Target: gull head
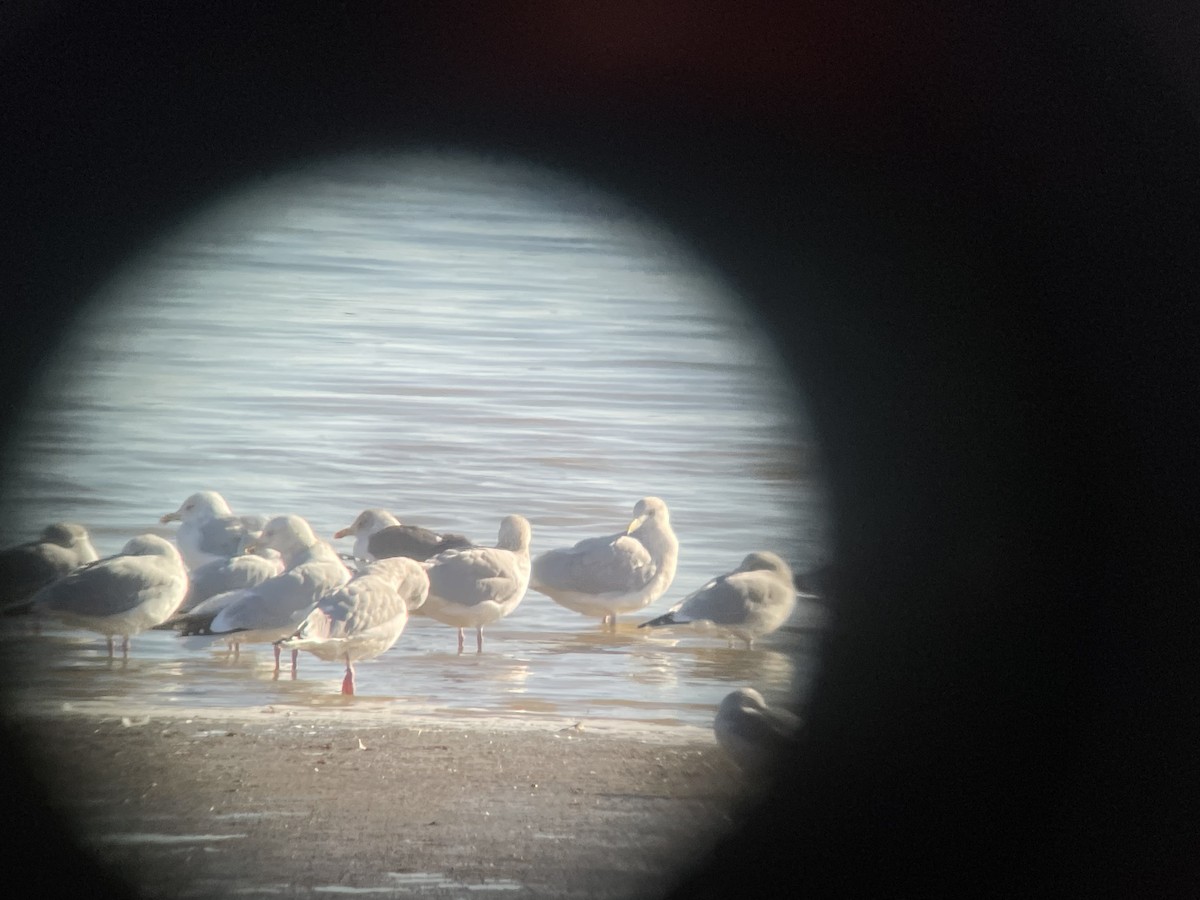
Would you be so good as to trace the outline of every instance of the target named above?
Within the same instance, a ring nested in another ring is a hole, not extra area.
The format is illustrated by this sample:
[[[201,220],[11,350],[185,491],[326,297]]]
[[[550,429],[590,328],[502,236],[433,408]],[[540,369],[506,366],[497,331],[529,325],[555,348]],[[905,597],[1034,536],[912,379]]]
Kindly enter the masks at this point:
[[[793,577],[791,569],[781,557],[769,551],[757,551],[749,554],[744,558],[736,571],[742,572],[757,571],[770,571],[778,574],[784,579],[791,583]]]
[[[531,540],[531,525],[522,515],[509,515],[502,520],[499,530],[497,547],[519,553],[528,552]]]
[[[282,515],[268,520],[258,538],[249,546],[245,547],[246,551],[257,552],[266,549],[272,549],[284,554],[289,554],[316,544],[316,538],[309,523],[298,515]]]
[[[761,712],[767,709],[765,698],[757,691],[752,688],[741,688],[730,693],[723,698],[718,711],[719,716],[727,715],[735,712],[755,710]]]
[[[182,565],[182,558],[174,544],[158,535],[147,533],[133,537],[123,546],[120,555],[127,556],[158,556],[173,560]]]
[[[52,543],[65,548],[71,548],[90,539],[88,533],[84,526],[73,523],[56,523],[45,528],[41,534],[40,541],[47,543]]]
[[[338,531],[332,536],[336,539],[365,534],[374,534],[386,527],[399,524],[398,520],[390,513],[385,510],[377,508],[364,509],[351,525]]]
[[[666,503],[660,498],[653,496],[648,496],[639,500],[635,505],[633,511],[634,518],[626,529],[627,535],[632,533],[651,519],[663,525],[669,524],[669,513]]]
[[[232,515],[232,511],[223,497],[215,491],[203,491],[191,494],[176,511],[164,514],[160,519],[161,523],[165,524],[172,521],[207,521],[214,518]]]

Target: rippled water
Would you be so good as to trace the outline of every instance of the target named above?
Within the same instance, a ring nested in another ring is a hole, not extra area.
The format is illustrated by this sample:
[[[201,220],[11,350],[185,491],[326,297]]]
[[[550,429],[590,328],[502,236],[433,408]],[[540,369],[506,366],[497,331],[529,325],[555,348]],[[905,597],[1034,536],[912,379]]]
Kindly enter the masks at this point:
[[[5,545],[30,538],[50,521],[86,523],[102,555],[141,531],[172,534],[156,520],[197,489],[218,489],[237,512],[299,513],[327,539],[366,506],[386,506],[404,520],[493,542],[500,518],[516,511],[531,520],[535,553],[623,528],[638,497],[655,493],[669,504],[682,551],[675,584],[648,612],[659,612],[754,549],[774,549],[802,570],[826,558],[826,518],[806,424],[771,347],[723,284],[685,251],[613,200],[521,169],[432,158],[360,161],[272,178],[210,211],[134,260],[97,299],[44,377],[10,460],[0,538]],[[453,629],[417,618],[389,654],[359,667],[359,691],[348,707],[384,715],[489,716],[556,722],[616,720],[706,726],[721,695],[747,683],[777,698],[806,685],[816,661],[812,636],[781,632],[749,652],[712,637],[637,631],[631,614],[615,635],[531,591],[512,616],[488,629],[485,654],[456,656]],[[336,693],[342,667],[304,656],[298,681],[271,679],[269,647],[226,662],[217,652],[159,631],[138,636],[128,665],[109,666],[101,638],[52,628],[33,639],[10,624],[3,635],[10,659],[32,674],[15,688],[23,703],[230,709],[346,706]],[[822,611],[802,603],[793,624],[816,623]]]

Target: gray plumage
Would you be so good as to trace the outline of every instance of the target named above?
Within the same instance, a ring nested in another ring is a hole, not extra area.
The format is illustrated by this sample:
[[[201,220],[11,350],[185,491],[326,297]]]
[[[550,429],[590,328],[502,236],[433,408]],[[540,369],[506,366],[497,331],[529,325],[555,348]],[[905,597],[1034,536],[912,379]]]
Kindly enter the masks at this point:
[[[749,688],[733,691],[723,699],[714,721],[714,733],[719,744],[741,769],[759,772],[794,751],[797,746],[802,723],[799,717],[790,711],[768,707],[761,693]]]
[[[350,577],[350,573],[329,545],[316,538],[307,522],[298,515],[275,517],[264,526],[259,545],[280,551],[288,570],[252,588],[231,592],[234,596],[219,595],[209,600],[210,605],[222,597],[224,602],[207,628],[207,633],[223,637],[231,644],[266,641],[272,642],[290,635],[320,598],[344,584]]]
[[[98,556],[84,527],[74,523],[57,523],[44,529],[38,539],[0,551],[0,607],[10,611],[28,608],[28,601],[36,591],[83,565],[97,560]]]
[[[410,609],[417,609],[425,602],[429,589],[429,580],[425,568],[417,561],[402,557],[372,562],[367,571],[321,599],[292,635],[278,642],[284,650],[307,650],[325,661],[344,661],[347,668],[341,692],[354,694],[354,662],[378,656],[395,644],[405,627]]]
[[[181,525],[176,535],[176,543],[185,562],[190,569],[195,569],[211,561],[229,558],[238,554],[248,536],[253,536],[262,516],[235,516],[222,496],[214,491],[202,491],[189,496],[177,510],[163,515],[159,521],[164,524],[173,521],[180,521]]]
[[[403,557],[423,561],[447,550],[468,548],[476,546],[463,535],[452,533],[442,534],[420,526],[403,524],[392,514],[381,508],[364,509],[351,525],[334,533],[335,539],[355,535],[354,557],[371,561],[388,558]]]
[[[93,562],[42,588],[32,597],[33,612],[58,619],[65,624],[98,632],[108,637],[110,656],[112,651],[111,637],[115,635],[129,637],[166,620],[180,604],[187,590],[188,576],[179,552],[171,543],[156,535],[146,534],[131,539],[119,554]]]
[[[554,549],[540,555],[533,561],[530,587],[569,609],[615,623],[618,614],[643,608],[658,599],[669,587],[675,576],[679,545],[671,526],[668,508],[658,497],[644,497],[634,506],[634,519],[624,532],[603,537],[586,539],[571,547]]]
[[[510,515],[501,522],[497,544],[495,548],[479,547],[446,551],[426,562],[430,584],[429,594],[421,613],[459,629],[459,652],[463,646],[463,627],[474,627],[477,631],[477,648],[482,651],[482,627],[510,614],[521,601],[529,585],[530,571],[529,548],[532,531],[527,520],[518,515]]]
[[[729,635],[739,637],[751,647],[756,638],[777,630],[793,612],[796,602],[796,591],[790,567],[776,554],[765,551],[749,553],[737,568],[710,581],[675,605],[664,615],[643,623],[638,627],[656,627],[691,625],[714,626]]]

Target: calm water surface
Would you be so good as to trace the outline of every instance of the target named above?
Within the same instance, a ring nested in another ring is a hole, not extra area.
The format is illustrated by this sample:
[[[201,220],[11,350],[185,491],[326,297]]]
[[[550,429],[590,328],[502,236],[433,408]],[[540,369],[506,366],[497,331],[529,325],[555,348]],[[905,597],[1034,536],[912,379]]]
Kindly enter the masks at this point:
[[[733,687],[753,684],[774,700],[805,688],[815,665],[816,637],[780,633],[749,652],[714,638],[633,628],[756,549],[776,550],[801,571],[827,558],[826,514],[804,415],[768,343],[728,289],[693,257],[611,199],[516,168],[423,158],[400,161],[363,160],[271,179],[206,214],[135,260],[102,292],[43,377],[10,460],[0,538],[5,545],[28,539],[50,521],[73,520],[87,524],[102,555],[139,532],[174,533],[156,521],[197,489],[218,489],[237,513],[300,513],[327,539],[366,506],[387,507],[403,520],[493,543],[502,516],[521,512],[533,525],[533,553],[625,527],[636,499],[653,493],[667,500],[682,550],[675,584],[645,615],[628,615],[615,635],[531,591],[511,617],[487,629],[485,655],[456,655],[453,629],[418,617],[387,655],[359,667],[359,696],[346,707],[384,716],[496,716],[516,720],[709,726],[715,704]],[[268,646],[228,663],[214,650],[159,631],[140,635],[126,667],[108,665],[102,637],[51,628],[35,639],[11,624],[2,636],[10,660],[28,673],[13,690],[27,708],[315,708],[335,702],[342,667],[303,655],[299,680],[272,681]],[[822,610],[802,603],[793,624],[819,623]]]

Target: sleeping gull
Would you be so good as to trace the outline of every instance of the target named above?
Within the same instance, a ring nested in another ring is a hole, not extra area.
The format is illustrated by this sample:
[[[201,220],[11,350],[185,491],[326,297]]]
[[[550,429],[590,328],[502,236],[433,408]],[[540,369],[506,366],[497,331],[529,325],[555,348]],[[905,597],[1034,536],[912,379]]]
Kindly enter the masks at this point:
[[[286,568],[284,572],[252,588],[220,594],[205,601],[206,613],[215,613],[207,626],[198,621],[185,628],[184,634],[204,633],[216,636],[223,640],[236,652],[242,643],[273,642],[292,635],[319,599],[340,587],[350,578],[350,573],[330,546],[316,538],[307,522],[299,516],[289,515],[274,518],[267,522],[257,543],[281,552]],[[280,650],[277,644],[274,648],[275,672],[278,676]],[[292,674],[296,673],[297,651],[292,651]],[[190,615],[194,620],[200,610],[195,609]]]
[[[188,497],[176,511],[165,514],[159,519],[162,524],[177,520],[182,523],[176,535],[176,543],[188,568],[193,569],[213,560],[230,558],[240,553],[245,535],[257,533],[264,525],[261,516],[235,516],[223,497],[215,491],[200,491]]]
[[[511,515],[501,521],[496,548],[478,547],[447,551],[425,562],[430,582],[429,594],[421,612],[458,629],[458,653],[464,652],[464,627],[475,627],[477,632],[477,653],[483,650],[483,626],[510,614],[521,601],[529,585],[530,573],[529,547],[531,538],[531,526],[523,516]]]
[[[42,588],[32,598],[33,612],[57,618],[68,626],[88,629],[106,635],[109,658],[113,657],[113,635],[122,635],[122,654],[128,656],[129,637],[166,620],[179,605],[187,591],[188,575],[178,550],[168,541],[156,535],[145,534],[129,540],[120,553],[91,563]]]
[[[175,627],[185,622],[185,616],[197,610],[211,598],[221,594],[254,587],[279,574],[284,570],[284,562],[277,552],[258,547],[256,552],[246,551],[228,559],[217,559],[202,565],[191,571],[189,590],[177,613],[161,627]],[[258,538],[247,534],[244,538],[244,548],[250,547]],[[259,555],[270,551],[272,556]],[[205,624],[212,621],[211,614]]]
[[[797,746],[797,738],[801,724],[800,718],[787,710],[768,707],[762,695],[754,689],[744,688],[730,693],[722,701],[714,721],[714,732],[718,742],[730,757],[744,770],[758,771],[783,757]]]
[[[407,622],[409,609],[416,609],[425,602],[429,591],[429,579],[424,567],[415,560],[398,557],[373,562],[364,573],[322,598],[291,636],[278,642],[284,649],[309,651],[325,661],[345,661],[346,670],[341,689],[343,695],[355,694],[354,661],[377,657],[396,643]]]
[[[464,535],[451,533],[441,534],[419,526],[401,524],[397,518],[384,509],[364,509],[351,525],[336,532],[333,538],[342,538],[352,535],[356,538],[353,550],[354,557],[371,561],[384,558],[403,557],[423,561],[447,550],[467,548],[474,546]]]
[[[756,637],[776,631],[793,612],[796,604],[796,591],[790,567],[776,554],[765,551],[749,553],[737,568],[710,581],[675,605],[664,615],[643,623],[638,627],[655,627],[696,624],[702,627],[715,627],[729,635],[741,638],[749,649]]]
[[[644,497],[634,507],[634,519],[623,533],[583,540],[571,547],[551,550],[538,556],[533,562],[530,587],[569,609],[586,615],[600,617],[615,627],[617,614],[641,609],[655,601],[667,590],[675,576],[679,544],[670,524],[669,511],[664,501],[656,497]]]
[[[0,608],[21,606],[40,588],[66,575],[80,566],[98,559],[98,555],[90,541],[88,533],[83,526],[72,523],[57,523],[44,529],[38,539],[0,551]]]

